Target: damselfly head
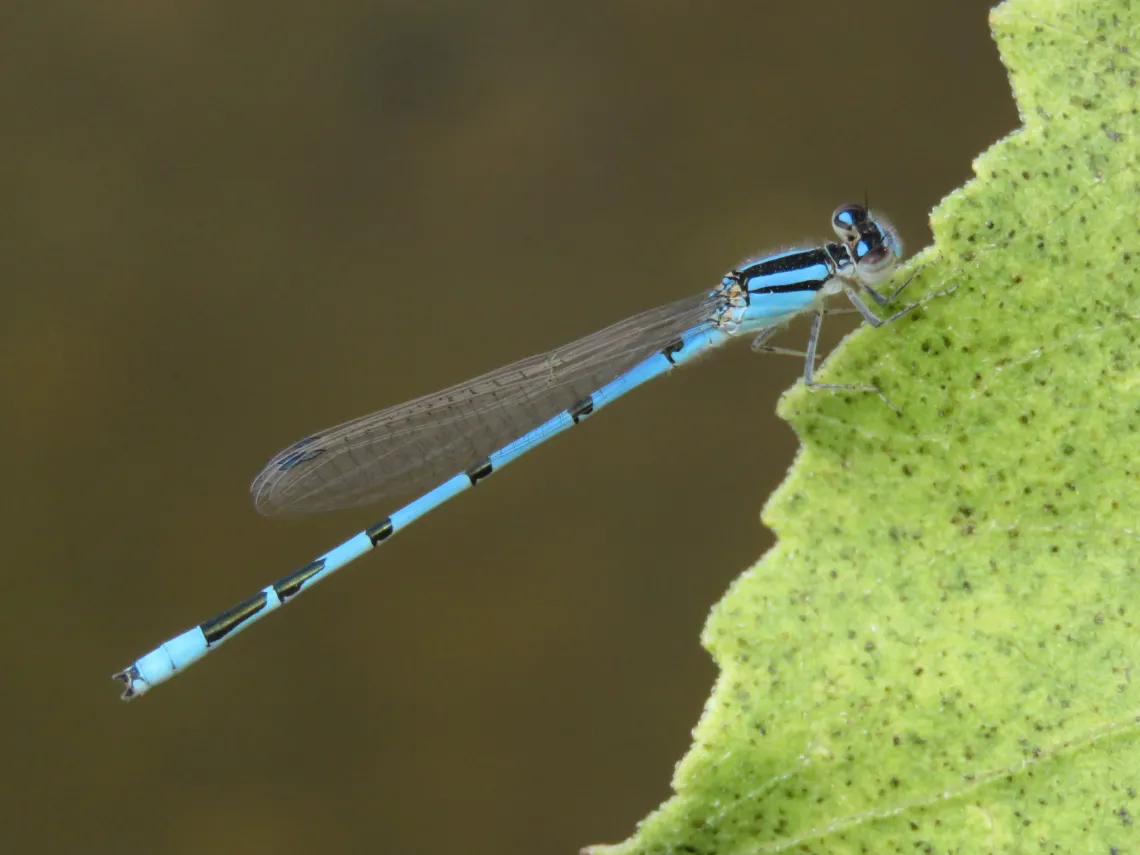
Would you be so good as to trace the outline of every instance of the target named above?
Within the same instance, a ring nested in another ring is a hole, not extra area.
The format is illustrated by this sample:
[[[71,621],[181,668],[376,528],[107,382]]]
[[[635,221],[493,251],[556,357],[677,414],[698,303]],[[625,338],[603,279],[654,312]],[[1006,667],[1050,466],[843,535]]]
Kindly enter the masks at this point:
[[[856,275],[863,283],[872,284],[888,277],[903,256],[902,242],[897,232],[887,219],[874,215],[866,206],[853,203],[838,207],[833,214],[833,229],[847,247],[855,266]]]

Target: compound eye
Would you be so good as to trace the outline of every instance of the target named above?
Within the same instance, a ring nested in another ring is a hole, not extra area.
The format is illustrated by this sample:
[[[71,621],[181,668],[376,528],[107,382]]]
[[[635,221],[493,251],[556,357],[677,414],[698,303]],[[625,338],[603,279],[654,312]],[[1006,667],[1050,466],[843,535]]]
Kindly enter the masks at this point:
[[[837,236],[846,243],[852,243],[858,240],[871,221],[870,213],[864,206],[852,203],[838,207],[833,213],[832,224]]]
[[[897,258],[889,249],[881,245],[868,249],[866,242],[861,242],[855,248],[856,256],[862,251],[862,257],[858,257],[857,266],[860,272],[865,277],[880,277],[889,271],[895,265]]]
[[[892,226],[883,220],[879,220],[870,227],[865,229],[862,235],[848,244],[855,261],[858,275],[861,280],[869,284],[887,278],[902,259],[903,251],[901,241]]]

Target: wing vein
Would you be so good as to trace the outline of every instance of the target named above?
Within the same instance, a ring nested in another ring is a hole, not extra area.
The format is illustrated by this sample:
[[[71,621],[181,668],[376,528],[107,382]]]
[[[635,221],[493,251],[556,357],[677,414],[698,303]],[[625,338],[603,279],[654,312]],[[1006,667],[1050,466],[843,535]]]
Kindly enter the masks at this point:
[[[707,292],[641,313],[556,349],[523,359],[455,386],[344,423],[312,435],[274,455],[250,485],[257,509],[265,515],[299,515],[365,505],[399,494],[429,488],[468,467],[566,410],[694,327],[709,321],[716,299]]]

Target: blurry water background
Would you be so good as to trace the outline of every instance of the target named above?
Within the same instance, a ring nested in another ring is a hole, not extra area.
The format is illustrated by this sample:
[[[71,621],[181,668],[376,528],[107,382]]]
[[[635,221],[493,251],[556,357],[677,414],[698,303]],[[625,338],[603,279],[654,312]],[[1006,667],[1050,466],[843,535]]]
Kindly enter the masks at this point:
[[[450,384],[714,284],[729,266],[761,250],[828,237],[833,206],[865,197],[893,218],[912,250],[928,242],[927,211],[969,175],[972,156],[1018,123],[986,21],[988,3],[843,2],[395,2],[62,2],[12,5],[1,14],[0,444],[4,469],[0,844],[3,852],[142,853],[574,853],[581,844],[622,839],[663,798],[716,673],[697,638],[709,608],[773,540],[757,513],[794,456],[796,438],[772,411],[801,365],[739,349],[650,386],[453,502],[155,693],[126,706],[108,676],[166,638],[226,608],[389,512],[389,506],[291,522],[260,519],[247,496],[248,481],[273,452],[313,430]],[[826,332],[829,346],[852,324],[835,320]]]

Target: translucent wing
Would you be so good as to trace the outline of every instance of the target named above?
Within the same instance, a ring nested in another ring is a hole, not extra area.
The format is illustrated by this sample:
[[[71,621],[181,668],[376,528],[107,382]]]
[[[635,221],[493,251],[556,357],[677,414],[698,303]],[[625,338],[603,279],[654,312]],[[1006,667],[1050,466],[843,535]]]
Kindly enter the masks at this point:
[[[364,505],[389,496],[432,487],[468,467],[570,407],[676,339],[683,332],[707,322],[716,304],[707,292],[635,316],[555,350],[536,355],[442,391],[344,423],[304,439],[274,456],[254,480],[251,489],[257,509],[265,515],[305,514]]]

